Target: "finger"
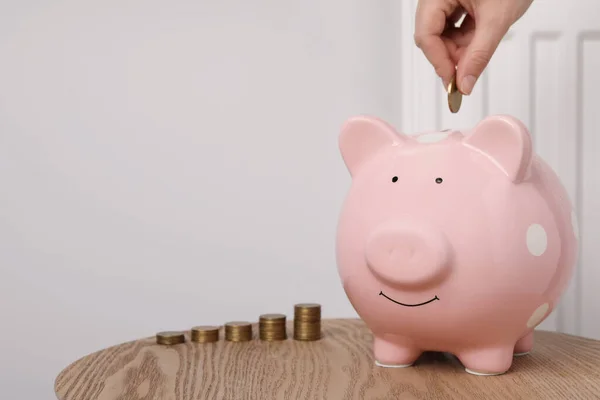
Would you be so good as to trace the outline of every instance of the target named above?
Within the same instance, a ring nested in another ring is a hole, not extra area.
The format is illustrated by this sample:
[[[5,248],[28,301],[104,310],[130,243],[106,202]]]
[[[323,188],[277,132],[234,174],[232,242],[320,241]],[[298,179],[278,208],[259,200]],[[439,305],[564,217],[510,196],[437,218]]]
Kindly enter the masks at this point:
[[[456,53],[455,56],[457,59],[456,64],[458,65],[461,59],[463,58],[466,51],[466,47],[457,47]]]
[[[475,84],[489,63],[500,42],[509,29],[510,25],[492,16],[488,17],[484,13],[481,18],[476,21],[476,27],[471,40],[458,64],[457,73],[457,80],[459,89],[462,93],[467,95],[471,93]]]
[[[442,0],[438,1],[431,0],[429,1],[419,1],[416,14],[414,39],[416,44],[423,52],[425,56],[435,69],[437,75],[441,77],[445,86],[451,80],[456,71],[455,64],[452,60],[450,54],[441,37],[446,25],[446,21],[447,15],[452,13],[453,10],[447,8],[447,2]]]
[[[460,52],[461,48],[457,46],[457,44],[451,39],[446,37],[442,37],[442,39],[448,51],[453,64],[453,65],[457,65],[460,59]]]

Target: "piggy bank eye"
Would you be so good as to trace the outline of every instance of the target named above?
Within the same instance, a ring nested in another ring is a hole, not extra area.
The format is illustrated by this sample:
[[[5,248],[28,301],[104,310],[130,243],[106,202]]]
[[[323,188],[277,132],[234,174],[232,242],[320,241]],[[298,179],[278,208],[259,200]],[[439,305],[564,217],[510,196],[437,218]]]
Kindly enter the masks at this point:
[[[435,181],[437,184],[441,184],[443,181],[443,179],[439,177],[435,179]]]
[[[395,175],[392,179],[392,183],[393,181],[394,183],[398,181],[398,177],[396,176]]]

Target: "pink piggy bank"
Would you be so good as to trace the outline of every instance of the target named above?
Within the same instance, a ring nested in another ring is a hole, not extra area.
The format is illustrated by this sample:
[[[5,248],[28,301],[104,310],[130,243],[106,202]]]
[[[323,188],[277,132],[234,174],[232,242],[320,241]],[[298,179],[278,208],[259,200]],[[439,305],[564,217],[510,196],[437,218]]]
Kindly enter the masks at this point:
[[[578,252],[577,221],[567,193],[554,171],[533,152],[530,133],[520,121],[509,116],[487,117],[470,131],[443,131],[412,136],[402,134],[380,119],[361,116],[349,120],[342,128],[339,140],[341,154],[353,181],[339,218],[336,248],[338,270],[349,301],[374,335],[373,351],[376,364],[382,367],[409,367],[426,351],[451,352],[462,362],[467,372],[479,375],[498,375],[510,370],[514,355],[527,354],[533,348],[533,331],[553,310],[571,278]]]

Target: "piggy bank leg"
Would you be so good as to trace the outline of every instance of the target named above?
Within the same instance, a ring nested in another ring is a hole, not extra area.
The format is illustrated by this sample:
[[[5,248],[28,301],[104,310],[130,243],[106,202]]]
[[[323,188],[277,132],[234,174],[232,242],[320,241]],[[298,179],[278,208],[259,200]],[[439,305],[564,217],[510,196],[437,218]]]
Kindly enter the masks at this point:
[[[374,338],[374,350],[375,364],[381,367],[398,368],[409,367],[418,359],[422,351],[411,345],[409,341],[400,337],[392,336],[376,336]]]
[[[514,346],[503,346],[505,347],[493,348],[483,348],[466,350],[456,355],[464,366],[466,371],[467,372],[476,375],[500,375],[506,372],[512,364]]]
[[[533,332],[531,332],[526,335],[517,341],[514,348],[514,356],[520,356],[528,354],[533,348],[534,341],[533,336]]]

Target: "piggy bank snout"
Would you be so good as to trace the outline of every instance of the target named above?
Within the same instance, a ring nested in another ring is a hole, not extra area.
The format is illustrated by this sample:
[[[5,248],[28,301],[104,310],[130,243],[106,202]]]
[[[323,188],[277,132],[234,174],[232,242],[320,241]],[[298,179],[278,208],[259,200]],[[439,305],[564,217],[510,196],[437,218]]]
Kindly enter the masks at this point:
[[[415,288],[439,283],[447,274],[449,267],[450,250],[448,241],[442,233],[434,229],[419,225],[401,224],[389,224],[378,228],[368,237],[366,245],[366,255],[367,265],[378,278],[391,285]]]

